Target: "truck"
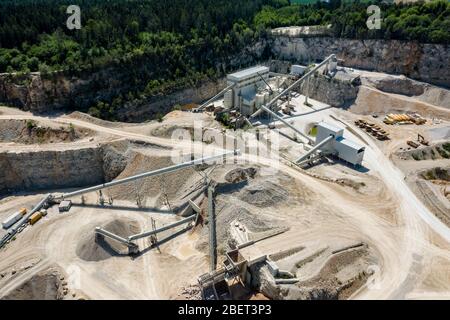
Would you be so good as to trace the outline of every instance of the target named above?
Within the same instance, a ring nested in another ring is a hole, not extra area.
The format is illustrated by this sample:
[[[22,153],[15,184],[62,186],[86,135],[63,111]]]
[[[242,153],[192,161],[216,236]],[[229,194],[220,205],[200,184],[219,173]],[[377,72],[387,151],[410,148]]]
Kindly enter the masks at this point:
[[[3,228],[6,229],[7,229],[13,225],[18,221],[26,214],[27,210],[26,208],[21,208],[20,210],[14,213],[5,219],[2,223]]]
[[[33,225],[43,217],[42,212],[38,211],[39,212],[36,212],[30,216],[29,221],[30,225]]]

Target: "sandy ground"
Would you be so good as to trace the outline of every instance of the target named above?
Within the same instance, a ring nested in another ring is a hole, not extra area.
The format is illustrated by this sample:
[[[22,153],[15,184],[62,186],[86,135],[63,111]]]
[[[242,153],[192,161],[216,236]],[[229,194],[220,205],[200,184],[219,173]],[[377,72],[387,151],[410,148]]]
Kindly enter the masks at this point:
[[[153,250],[135,258],[127,256],[114,256],[96,261],[86,261],[77,254],[77,248],[84,240],[85,235],[93,233],[95,227],[107,225],[111,221],[127,219],[132,220],[141,227],[142,231],[151,229],[149,217],[153,217],[160,226],[177,220],[175,216],[151,212],[140,212],[132,209],[128,211],[123,209],[126,203],[121,203],[121,210],[97,207],[90,208],[74,206],[68,214],[57,214],[57,208],[51,208],[47,217],[34,226],[25,229],[8,247],[2,254],[5,258],[2,262],[2,267],[8,265],[15,265],[20,261],[26,260],[31,252],[42,259],[33,269],[42,270],[51,265],[57,265],[66,273],[79,275],[79,279],[71,289],[75,290],[92,299],[147,299],[168,298],[190,282],[191,278],[196,276],[198,272],[205,269],[206,263],[202,258],[196,259],[199,253],[185,245],[191,236],[188,232],[176,238],[181,250],[172,256],[174,243],[160,246],[161,252]],[[23,279],[19,278],[0,287],[0,295],[4,295]],[[182,269],[175,282],[173,273],[162,271],[169,260],[172,270]],[[148,243],[140,241],[141,250],[148,248]],[[189,264],[193,268],[182,268],[185,263]],[[20,248],[29,248],[32,250],[24,250]]]
[[[338,248],[350,244],[361,242],[367,244],[375,258],[374,273],[369,282],[351,296],[355,299],[387,299],[450,298],[450,279],[448,271],[450,260],[450,231],[417,197],[408,186],[404,173],[397,168],[389,158],[397,140],[384,144],[374,140],[351,122],[358,117],[352,113],[333,109],[312,100],[313,108],[302,106],[302,96],[293,99],[298,110],[290,120],[301,130],[306,130],[312,123],[323,120],[338,125],[353,128],[345,131],[345,136],[366,146],[364,170],[356,171],[339,163],[306,171],[291,166],[283,157],[293,159],[305,152],[303,145],[282,135],[280,142],[283,158],[279,154],[269,157],[244,154],[239,158],[266,168],[272,168],[271,176],[281,172],[296,181],[288,188],[291,193],[305,185],[308,192],[310,206],[280,206],[267,212],[290,226],[289,230],[279,235],[262,240],[243,250],[249,260],[263,254],[271,254],[287,248],[310,243]],[[99,261],[85,261],[78,256],[76,250],[81,238],[98,226],[104,225],[115,219],[132,219],[143,230],[151,228],[150,217],[156,219],[158,225],[176,221],[177,217],[159,212],[140,211],[133,208],[134,203],[123,203],[121,210],[94,206],[88,207],[74,206],[68,214],[58,214],[53,208],[44,219],[34,226],[26,228],[5,250],[0,251],[0,271],[9,274],[11,269],[32,259],[40,261],[28,269],[0,279],[0,296],[4,296],[35,274],[55,265],[67,273],[74,269],[79,271],[81,282],[74,289],[91,299],[174,298],[182,288],[195,282],[196,277],[208,270],[208,257],[194,247],[199,235],[195,232],[187,232],[161,246],[161,253],[156,250],[148,250],[136,258],[115,256]],[[202,114],[176,112],[168,115],[162,124],[153,123],[136,125],[116,124],[109,126],[105,123],[92,121],[87,117],[61,116],[50,119],[56,123],[70,123],[81,128],[88,128],[106,140],[123,138],[141,141],[171,149],[192,150],[191,142],[169,139],[171,126],[186,126],[198,119],[213,127],[217,125]],[[31,206],[41,195],[35,195],[5,198],[0,201],[0,218],[25,203]],[[311,173],[344,177],[359,182],[364,182],[365,186],[358,190],[351,186],[342,185],[316,178]],[[1,108],[0,119],[32,119],[43,121],[50,120],[7,108]],[[204,152],[211,154],[223,149],[213,143]],[[277,129],[288,137],[291,133],[281,126]],[[97,200],[94,193],[87,200],[93,203]],[[138,243],[141,249],[149,244],[142,240]],[[406,137],[412,133],[398,133]],[[35,149],[50,147],[41,145]],[[6,150],[11,146],[0,146]],[[57,148],[63,145],[52,145]]]

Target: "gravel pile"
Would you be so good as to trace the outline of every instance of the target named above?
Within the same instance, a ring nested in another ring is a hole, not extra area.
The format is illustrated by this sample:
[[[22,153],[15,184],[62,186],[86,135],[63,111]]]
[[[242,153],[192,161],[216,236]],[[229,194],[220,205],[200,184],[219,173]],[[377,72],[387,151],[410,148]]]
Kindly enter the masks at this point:
[[[117,241],[104,237],[104,239],[97,242],[95,240],[95,231],[93,230],[80,240],[77,246],[76,251],[77,255],[82,259],[86,261],[98,261],[105,260],[113,256],[122,256],[128,254],[128,248]],[[103,229],[125,238],[129,236],[140,232],[139,226],[136,221],[126,220],[114,220],[102,227]]]
[[[275,206],[288,200],[289,196],[289,192],[281,186],[269,181],[265,181],[260,183],[247,186],[239,196],[239,199],[247,203],[254,205],[258,207],[266,207]]]
[[[61,300],[63,297],[63,287],[60,274],[55,270],[46,270],[35,275],[5,296],[0,299],[3,300]]]
[[[244,168],[246,169],[241,168],[237,168],[230,171],[225,175],[225,180],[230,183],[238,183],[249,179],[250,178],[254,178],[257,173],[257,169],[255,168],[252,167],[248,168]]]

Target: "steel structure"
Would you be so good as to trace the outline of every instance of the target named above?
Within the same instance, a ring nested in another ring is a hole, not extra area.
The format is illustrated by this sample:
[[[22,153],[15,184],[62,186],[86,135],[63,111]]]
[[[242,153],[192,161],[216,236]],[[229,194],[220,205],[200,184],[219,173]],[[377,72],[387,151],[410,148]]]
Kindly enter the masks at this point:
[[[99,227],[96,227],[95,229],[95,233],[100,234],[104,236],[108,237],[124,244],[128,246],[129,244],[130,246],[130,242],[126,239],[108,231]]]
[[[14,236],[23,225],[27,223],[31,215],[32,215],[43,207],[45,203],[51,199],[52,195],[51,194],[47,194],[30,212],[23,217],[15,227],[11,228],[8,232],[0,241],[0,248],[2,248],[8,241],[14,237]]]
[[[215,207],[214,200],[213,195],[214,197],[214,191],[215,191],[213,186],[209,186],[207,191],[208,193],[208,201],[209,231],[210,231],[209,235],[210,261],[210,270],[213,271],[216,269],[216,228]]]
[[[217,94],[211,98],[209,99],[200,106],[196,108],[195,107],[195,111],[201,111],[210,103],[215,100],[222,95],[226,93],[228,90],[233,88],[236,84],[237,83],[233,83],[225,88]]]
[[[330,135],[330,136],[321,141],[317,144],[310,150],[295,161],[297,163],[299,163],[306,159],[317,150],[321,147],[328,143],[334,139],[334,136]]]
[[[42,208],[45,203],[54,200],[61,201],[67,198],[103,189],[109,187],[152,176],[155,176],[171,172],[204,163],[213,163],[220,159],[223,159],[229,156],[235,156],[240,154],[240,150],[233,150],[222,154],[198,159],[168,167],[159,169],[152,171],[143,173],[122,179],[117,180],[92,187],[86,188],[56,196],[48,194],[27,214],[19,221],[18,225],[12,228],[8,232],[0,241],[0,248],[4,246],[8,241],[14,237],[14,236],[23,225],[28,222],[30,216]],[[196,216],[192,216],[191,220]],[[100,228],[99,229],[106,231]]]
[[[207,157],[202,158],[179,164],[139,174],[125,178],[116,180],[106,183],[91,187],[86,188],[71,192],[62,194],[54,199],[61,200],[83,194],[118,185],[137,180],[148,177],[155,176],[171,172],[200,164],[214,162],[225,157],[239,155],[241,150],[234,150],[218,155]]]
[[[298,85],[310,76],[318,69],[322,66],[330,61],[331,59],[336,58],[334,54],[332,54],[329,56],[316,66],[309,71],[299,79],[297,80],[292,84],[275,97],[265,105],[266,109],[261,108],[251,115],[250,118],[253,118],[257,116],[262,112],[267,110],[267,108],[269,108],[281,97],[287,93],[289,93],[292,89]]]
[[[309,137],[299,130],[292,125],[287,121],[265,106],[261,106],[260,109],[261,111],[261,109],[265,111],[280,121],[292,130],[300,135],[306,139],[309,143],[313,143],[314,141],[313,139]]]
[[[160,228],[153,230],[130,236],[129,236],[127,240],[128,242],[136,240],[142,238],[151,236],[156,234],[170,229],[188,222],[195,221],[198,214],[195,214],[188,217],[171,224],[166,225]]]

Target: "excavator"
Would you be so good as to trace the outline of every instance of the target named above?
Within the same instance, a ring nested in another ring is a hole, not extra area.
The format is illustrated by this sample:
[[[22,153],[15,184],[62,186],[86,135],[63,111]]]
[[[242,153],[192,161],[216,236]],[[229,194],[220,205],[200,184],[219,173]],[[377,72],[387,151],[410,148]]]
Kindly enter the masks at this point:
[[[417,141],[422,144],[426,146],[428,146],[429,145],[429,141],[425,140],[425,138],[420,134],[418,134]]]
[[[425,139],[422,135],[418,134],[417,141],[418,142],[423,145],[427,146],[429,145],[429,141],[425,140]],[[410,146],[414,148],[418,148],[420,145],[414,141],[408,140],[407,143]]]

